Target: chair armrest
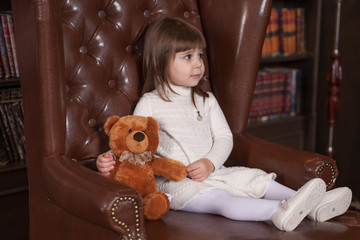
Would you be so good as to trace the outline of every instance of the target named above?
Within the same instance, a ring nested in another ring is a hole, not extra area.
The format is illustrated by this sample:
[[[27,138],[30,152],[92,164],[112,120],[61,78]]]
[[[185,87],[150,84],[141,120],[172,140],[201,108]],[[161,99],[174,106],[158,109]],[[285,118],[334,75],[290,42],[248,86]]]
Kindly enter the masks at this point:
[[[129,186],[105,177],[96,172],[86,168],[64,156],[45,157],[43,162],[42,173],[44,180],[45,190],[47,194],[48,201],[56,205],[71,214],[90,222],[97,224],[114,231],[122,235],[124,239],[146,239],[145,226],[144,228],[143,200],[137,191]]]
[[[278,144],[269,142],[258,138],[247,133],[242,134],[234,134],[234,149],[228,161],[230,165],[240,165],[263,169],[265,172],[273,172],[277,174],[277,181],[295,190],[302,186],[304,183],[313,178],[318,177],[322,178],[327,183],[327,189],[333,188],[338,175],[338,171],[335,160],[326,156],[315,153],[294,149]]]

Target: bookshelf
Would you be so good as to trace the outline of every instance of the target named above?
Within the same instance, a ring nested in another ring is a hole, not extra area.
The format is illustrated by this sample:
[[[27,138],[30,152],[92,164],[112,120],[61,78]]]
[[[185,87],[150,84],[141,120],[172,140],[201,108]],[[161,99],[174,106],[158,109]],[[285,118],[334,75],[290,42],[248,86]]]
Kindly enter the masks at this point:
[[[321,24],[321,12],[322,0],[273,0],[273,8],[303,8],[305,11],[305,36],[306,52],[293,54],[286,56],[265,56],[261,58],[260,69],[277,67],[288,68],[294,68],[301,69],[302,73],[301,102],[301,113],[293,117],[276,119],[263,122],[250,123],[247,128],[247,132],[261,138],[287,146],[310,151],[315,151],[316,121],[316,108],[319,55],[320,30]]]
[[[0,212],[1,210],[0,225],[3,239],[28,239],[28,226],[29,222],[28,215],[28,195],[27,172],[25,161],[20,161],[20,159],[15,159],[11,162],[5,164],[7,156],[2,156],[2,164],[0,164]],[[20,89],[20,78],[12,76],[8,78],[0,78],[0,93],[7,91],[10,89]],[[2,13],[7,12],[12,10],[11,4],[11,0],[2,0],[0,3],[0,12]],[[2,100],[0,104],[4,104]],[[0,141],[4,141],[2,137]]]

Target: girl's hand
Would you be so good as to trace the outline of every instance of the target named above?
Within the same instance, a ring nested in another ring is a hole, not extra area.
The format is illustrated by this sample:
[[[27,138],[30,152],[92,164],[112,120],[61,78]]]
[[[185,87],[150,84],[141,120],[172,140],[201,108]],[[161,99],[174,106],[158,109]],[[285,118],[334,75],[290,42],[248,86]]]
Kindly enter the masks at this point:
[[[110,171],[114,168],[115,162],[111,154],[107,152],[98,156],[96,161],[96,165],[98,170],[101,174],[105,176],[109,176],[110,175]]]
[[[209,159],[205,158],[204,158],[188,165],[187,170],[189,178],[190,178],[194,181],[202,182],[203,181],[213,172],[215,168],[213,164]]]

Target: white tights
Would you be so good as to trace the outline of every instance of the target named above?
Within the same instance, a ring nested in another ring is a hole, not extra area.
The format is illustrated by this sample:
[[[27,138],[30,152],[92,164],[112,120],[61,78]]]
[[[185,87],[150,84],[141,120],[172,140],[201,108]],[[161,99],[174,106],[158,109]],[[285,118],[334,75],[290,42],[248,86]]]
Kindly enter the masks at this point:
[[[264,197],[259,199],[249,197],[235,196],[223,189],[214,189],[199,195],[190,202],[181,210],[183,211],[199,213],[207,213],[221,215],[229,219],[245,221],[266,221],[270,220],[277,209],[280,201],[291,197],[295,192],[295,191],[274,181],[272,181],[269,185],[266,193]]]

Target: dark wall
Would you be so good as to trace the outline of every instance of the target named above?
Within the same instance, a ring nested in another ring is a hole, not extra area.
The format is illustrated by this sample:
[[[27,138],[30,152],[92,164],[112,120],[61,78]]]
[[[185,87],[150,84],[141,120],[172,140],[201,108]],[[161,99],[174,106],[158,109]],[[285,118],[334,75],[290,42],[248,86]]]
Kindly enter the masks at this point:
[[[343,80],[340,86],[340,106],[334,131],[334,157],[337,161],[340,174],[337,182],[337,186],[347,186],[351,188],[355,197],[360,198],[360,13],[360,0],[343,0],[341,7],[340,36],[339,41],[339,47],[343,72]],[[336,4],[336,0],[324,0],[322,8],[322,27],[320,47],[319,79],[317,109],[318,109],[317,138],[316,152],[325,154],[328,144],[329,129],[328,127],[325,106],[325,102],[327,91],[326,75],[330,65],[330,60],[334,42]]]

